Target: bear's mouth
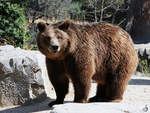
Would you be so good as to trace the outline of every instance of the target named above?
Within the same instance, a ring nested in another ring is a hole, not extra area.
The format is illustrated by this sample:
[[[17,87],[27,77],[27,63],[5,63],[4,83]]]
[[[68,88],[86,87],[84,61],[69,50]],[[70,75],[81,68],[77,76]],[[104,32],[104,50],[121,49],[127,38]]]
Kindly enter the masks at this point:
[[[60,50],[59,46],[56,50],[56,48],[48,47],[48,51],[51,53],[55,54],[59,52]]]
[[[52,50],[53,53],[56,53],[58,51],[56,50]]]

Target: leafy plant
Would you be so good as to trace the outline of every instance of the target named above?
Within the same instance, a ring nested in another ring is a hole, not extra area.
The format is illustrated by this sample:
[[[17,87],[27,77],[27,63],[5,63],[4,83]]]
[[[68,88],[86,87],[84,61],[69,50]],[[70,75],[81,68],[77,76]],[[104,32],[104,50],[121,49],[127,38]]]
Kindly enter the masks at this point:
[[[84,19],[85,11],[83,10],[81,10],[82,4],[79,2],[72,2],[70,8],[71,13],[71,17],[72,19],[83,20]]]
[[[138,71],[139,71],[146,74],[146,73],[150,73],[150,67],[147,60],[146,59],[142,60],[141,59],[139,60]]]
[[[0,2],[0,38],[8,38],[8,37],[13,40],[16,44],[18,46],[22,48],[23,48],[23,40],[30,37],[30,36],[27,32],[27,23],[24,12],[24,9],[20,4],[8,2]]]

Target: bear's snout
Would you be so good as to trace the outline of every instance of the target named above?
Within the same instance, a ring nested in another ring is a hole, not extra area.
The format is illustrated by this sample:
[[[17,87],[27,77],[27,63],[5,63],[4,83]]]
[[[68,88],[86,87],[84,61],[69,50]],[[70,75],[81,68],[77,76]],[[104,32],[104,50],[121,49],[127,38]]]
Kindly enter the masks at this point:
[[[53,52],[56,53],[58,51],[59,47],[58,45],[53,45],[52,48]]]
[[[50,41],[50,46],[53,53],[59,52],[60,49],[58,40],[56,39],[54,39]]]

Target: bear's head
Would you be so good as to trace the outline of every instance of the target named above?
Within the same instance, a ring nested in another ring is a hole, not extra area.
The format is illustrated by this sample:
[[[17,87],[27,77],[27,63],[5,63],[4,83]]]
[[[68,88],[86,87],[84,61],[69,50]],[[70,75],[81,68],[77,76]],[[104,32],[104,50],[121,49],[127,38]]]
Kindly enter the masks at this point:
[[[69,39],[70,37],[66,31],[68,30],[70,25],[71,25],[71,21],[62,21],[60,22],[59,22],[55,24],[49,24],[49,25],[43,22],[39,22],[37,25],[38,29],[39,29],[39,33],[37,37],[37,44],[40,51],[41,52],[47,57],[53,60],[60,60],[64,59],[64,58],[67,54],[68,49],[69,51],[70,43]]]

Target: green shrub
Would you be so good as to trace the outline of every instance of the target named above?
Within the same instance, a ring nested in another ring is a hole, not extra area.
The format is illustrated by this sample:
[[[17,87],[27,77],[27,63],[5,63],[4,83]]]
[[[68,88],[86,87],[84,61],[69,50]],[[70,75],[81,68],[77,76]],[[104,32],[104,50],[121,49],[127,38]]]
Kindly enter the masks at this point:
[[[150,73],[150,67],[148,63],[148,60],[146,59],[143,60],[139,59],[138,71],[139,71],[145,74],[148,73]]]
[[[0,2],[0,38],[9,38],[13,40],[16,44],[18,46],[22,48],[23,48],[23,40],[26,38],[30,37],[28,33],[27,32],[27,27],[26,25],[27,23],[24,12],[24,9],[20,4],[8,2]]]
[[[82,4],[83,3],[77,2],[72,2],[70,8],[71,13],[70,16],[71,14],[71,19],[80,20],[82,21],[83,20],[85,15],[85,11],[83,10],[81,10]]]

